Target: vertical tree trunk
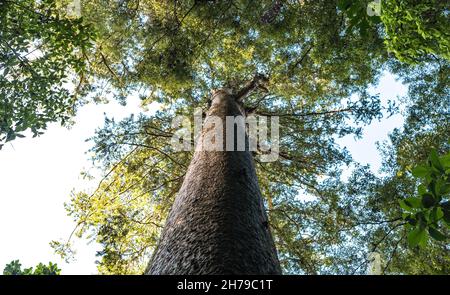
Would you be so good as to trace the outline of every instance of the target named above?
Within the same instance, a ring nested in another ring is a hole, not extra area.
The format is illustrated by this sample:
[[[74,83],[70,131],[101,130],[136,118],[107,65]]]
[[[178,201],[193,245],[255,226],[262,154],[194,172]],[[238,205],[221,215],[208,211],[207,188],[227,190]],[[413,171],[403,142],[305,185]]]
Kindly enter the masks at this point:
[[[281,271],[274,244],[268,225],[267,217],[258,183],[251,152],[246,147],[246,151],[196,151],[190,164],[182,186],[176,197],[156,250],[147,269],[146,274],[281,274]],[[225,142],[225,116],[244,115],[235,97],[224,91],[218,91],[213,98],[212,105],[207,114],[206,121],[211,115],[222,118]],[[203,129],[199,141],[204,137],[206,131]]]

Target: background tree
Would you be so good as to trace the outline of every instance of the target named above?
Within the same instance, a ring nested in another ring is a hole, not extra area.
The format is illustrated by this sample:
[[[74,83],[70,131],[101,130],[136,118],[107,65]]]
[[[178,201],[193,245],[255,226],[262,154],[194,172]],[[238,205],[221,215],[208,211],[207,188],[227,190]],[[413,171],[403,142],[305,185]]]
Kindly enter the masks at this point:
[[[450,31],[448,27],[449,20],[449,16],[446,11],[447,7],[445,1],[435,0],[420,1],[410,0],[377,1],[357,0],[338,0],[338,7],[345,12],[352,27],[358,28],[361,34],[365,35],[368,27],[381,23],[384,33],[384,41],[388,51],[393,54],[399,60],[411,64],[420,63],[425,56],[438,56],[446,60],[450,60],[450,46],[449,41]],[[372,9],[372,14],[367,12]],[[378,5],[378,9],[373,6]]]
[[[57,264],[55,264],[51,262],[49,262],[48,266],[44,264],[40,263],[33,270],[33,267],[22,269],[19,260],[15,260],[6,265],[3,271],[3,275],[60,275],[61,270],[57,268]]]
[[[441,263],[447,259],[442,244],[432,244],[433,252],[418,254],[403,246],[405,230],[398,199],[414,194],[416,183],[410,178],[376,177],[365,167],[358,167],[347,184],[341,176],[342,168],[353,163],[347,151],[336,144],[336,138],[351,134],[361,136],[361,126],[394,110],[369,93],[367,88],[376,83],[382,69],[390,69],[410,85],[408,96],[404,98],[407,120],[403,129],[393,133],[389,160],[397,157],[404,160],[386,162],[385,168],[395,172],[412,158],[403,149],[417,142],[437,145],[438,141],[427,131],[440,132],[444,138],[449,134],[437,123],[445,118],[448,95],[445,89],[448,66],[444,58],[423,55],[418,66],[401,64],[389,57],[384,44],[383,25],[372,18],[356,26],[338,1],[258,1],[91,1],[83,5],[83,16],[99,33],[96,45],[86,52],[88,68],[82,84],[101,100],[112,95],[125,103],[127,95],[140,95],[144,109],[154,102],[160,103],[159,111],[151,115],[141,115],[118,122],[105,118],[105,127],[99,130],[93,140],[94,160],[105,170],[105,176],[93,193],[76,192],[66,208],[78,225],[74,233],[78,235],[88,234],[101,244],[99,271],[103,273],[142,273],[155,246],[174,196],[179,189],[192,155],[188,152],[175,154],[169,143],[174,131],[169,122],[175,114],[191,115],[196,107],[207,110],[211,89],[224,86],[240,87],[258,72],[270,77],[267,93],[256,93],[247,99],[244,106],[249,113],[279,116],[282,127],[280,161],[264,164],[255,156],[257,172],[283,269],[287,273],[365,273],[368,252],[379,251],[385,260],[384,272],[447,272]],[[53,246],[62,254],[68,254],[68,242],[53,242]],[[417,160],[425,159],[429,151],[417,144]],[[431,266],[423,264],[431,254],[439,253]],[[312,197],[313,201],[304,201],[305,194]]]
[[[422,57],[426,63],[422,65],[409,66],[396,62],[391,63],[391,70],[398,73],[409,85],[407,98],[402,99],[405,103],[405,122],[403,128],[394,131],[390,136],[391,143],[384,143],[381,147],[384,161],[382,170],[386,176],[379,180],[378,189],[369,195],[373,194],[373,206],[391,218],[400,216],[405,211],[396,204],[401,200],[421,195],[422,187],[418,190],[421,179],[411,173],[414,167],[428,162],[431,151],[435,148],[439,155],[446,155],[450,149],[449,142],[450,134],[449,105],[450,99],[448,87],[448,76],[449,66],[447,61],[430,56],[426,58]],[[408,225],[395,228],[378,250],[384,255],[386,264],[385,268],[387,273],[436,274],[448,274],[449,248],[448,239],[449,234],[447,225],[441,221],[442,227],[438,228],[447,238],[439,242],[433,239],[427,239],[422,235],[421,242],[425,248],[411,247],[408,243],[408,235],[410,231]],[[444,204],[449,195],[444,190],[441,195],[441,201],[437,204]],[[407,214],[402,222],[411,222]]]
[[[72,18],[67,16],[54,0],[37,1],[29,0],[1,0],[0,5],[0,148],[7,142],[19,137],[23,137],[22,131],[31,130],[34,136],[41,135],[48,123],[58,121],[64,126],[74,114],[76,108],[80,103],[77,94],[82,88],[70,89],[69,84],[71,78],[82,77],[84,69],[84,55],[94,37],[93,31],[79,18]]]
[[[357,30],[349,30],[345,17],[336,7],[336,2],[324,1],[307,1],[283,5],[270,22],[261,21],[261,17],[273,9],[271,1],[255,4],[248,1],[190,2],[149,2],[111,3],[113,10],[121,12],[112,14],[93,2],[86,11],[91,11],[100,36],[106,36],[92,52],[91,61],[93,73],[115,86],[118,99],[125,92],[135,91],[141,95],[144,106],[154,101],[161,103],[160,111],[151,116],[132,117],[119,123],[107,119],[105,128],[97,133],[93,151],[104,167],[107,175],[93,194],[77,193],[67,208],[79,225],[75,234],[91,232],[104,247],[100,253],[101,259],[99,269],[106,273],[142,272],[144,263],[153,250],[174,195],[178,191],[192,153],[174,153],[169,143],[173,131],[169,120],[176,114],[192,114],[195,107],[207,108],[211,89],[225,85],[238,87],[259,71],[270,76],[269,93],[257,93],[246,100],[247,111],[262,115],[279,115],[283,127],[282,160],[274,163],[261,163],[256,157],[258,178],[269,209],[269,217],[274,219],[273,228],[278,224],[280,234],[275,237],[279,248],[293,249],[292,240],[304,261],[302,266],[309,272],[318,272],[320,264],[314,263],[311,246],[302,236],[304,229],[299,228],[288,237],[282,235],[289,217],[280,213],[284,206],[302,207],[298,193],[313,193],[326,199],[336,193],[333,186],[339,178],[340,165],[351,161],[348,153],[336,144],[335,137],[350,134],[360,135],[360,125],[382,116],[382,110],[388,106],[381,106],[378,97],[369,95],[366,88],[378,78],[386,55],[377,29],[369,28],[366,36],[362,37]],[[54,242],[54,246],[61,252],[65,251],[67,244]],[[340,240],[325,237],[331,249]],[[281,260],[287,268],[292,255],[286,254]],[[102,25],[114,22],[114,27]],[[348,119],[355,123],[349,126]]]
[[[394,0],[396,1],[384,1],[382,4],[382,13],[381,18],[385,29],[386,37],[386,44],[389,51],[394,53],[397,58],[401,61],[412,63],[416,63],[425,55],[436,55],[448,60],[450,60],[450,41],[449,16],[446,11],[448,7],[444,1],[435,0],[419,1],[410,0],[406,1]]]

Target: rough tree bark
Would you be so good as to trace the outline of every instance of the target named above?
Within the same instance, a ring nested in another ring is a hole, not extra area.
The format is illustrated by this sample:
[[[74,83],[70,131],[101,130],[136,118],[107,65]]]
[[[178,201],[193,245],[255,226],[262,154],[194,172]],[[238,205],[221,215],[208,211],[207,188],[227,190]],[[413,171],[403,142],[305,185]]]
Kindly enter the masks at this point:
[[[145,274],[282,274],[268,222],[255,170],[251,152],[247,149],[243,151],[196,151],[190,164],[181,188],[176,197],[159,242]],[[212,103],[205,120],[212,116],[219,116],[224,123],[223,130],[226,130],[225,117],[243,115],[243,110],[240,106],[241,98],[256,85],[249,83],[247,89],[243,89],[234,95],[225,90],[216,91],[213,96]],[[202,130],[201,139],[207,131]]]

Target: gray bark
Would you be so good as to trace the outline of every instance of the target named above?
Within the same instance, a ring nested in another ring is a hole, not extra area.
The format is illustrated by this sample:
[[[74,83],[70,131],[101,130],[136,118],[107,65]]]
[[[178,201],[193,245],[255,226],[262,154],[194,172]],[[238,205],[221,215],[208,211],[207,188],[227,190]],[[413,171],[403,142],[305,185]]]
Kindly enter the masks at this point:
[[[154,253],[147,269],[146,274],[272,274],[281,274],[281,271],[257,179],[252,154],[246,147],[246,151],[196,151],[190,164],[181,188],[176,197],[160,239],[159,244]],[[219,91],[214,97],[206,118],[212,115],[222,118],[225,132],[225,116],[243,115],[243,111],[236,96],[231,95],[224,91]],[[204,134],[203,129],[200,141]]]

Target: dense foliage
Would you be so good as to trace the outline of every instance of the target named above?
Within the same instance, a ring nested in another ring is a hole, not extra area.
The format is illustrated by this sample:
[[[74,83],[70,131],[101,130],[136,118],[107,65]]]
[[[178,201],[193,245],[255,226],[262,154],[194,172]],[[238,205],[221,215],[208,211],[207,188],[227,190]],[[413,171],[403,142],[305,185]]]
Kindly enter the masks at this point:
[[[420,63],[424,56],[438,56],[444,59],[450,60],[450,37],[448,5],[445,1],[435,0],[418,1],[414,0],[391,0],[387,1],[377,0],[373,1],[359,0],[338,0],[338,7],[348,16],[350,27],[356,27],[362,35],[366,35],[368,27],[375,26],[381,22],[387,50],[394,55],[400,61],[412,64]]]
[[[211,89],[225,85],[238,87],[258,72],[270,76],[269,93],[257,93],[246,101],[246,107],[259,115],[279,115],[282,127],[282,160],[274,163],[257,162],[259,178],[274,220],[280,219],[279,247],[283,252],[285,241],[281,239],[287,229],[280,225],[288,220],[276,210],[296,204],[298,192],[314,192],[320,186],[318,178],[338,178],[340,164],[350,162],[349,154],[335,143],[335,138],[351,134],[360,135],[361,126],[381,117],[386,106],[381,106],[378,97],[367,93],[367,87],[378,79],[385,57],[382,40],[376,29],[369,28],[364,39],[357,31],[349,30],[345,17],[337,8],[334,1],[309,1],[281,4],[264,1],[257,4],[251,1],[145,1],[121,3],[111,2],[107,8],[94,2],[89,3],[83,17],[95,19],[96,29],[103,38],[92,52],[91,62],[98,66],[90,68],[93,75],[109,81],[116,88],[113,92],[121,100],[121,93],[135,91],[141,95],[144,106],[155,101],[161,104],[161,110],[153,115],[130,118],[122,122],[107,120],[95,139],[94,154],[109,172],[94,194],[82,193],[75,194],[67,209],[79,225],[76,234],[91,232],[103,246],[99,268],[103,273],[119,273],[140,272],[155,244],[174,196],[180,185],[191,156],[191,153],[174,153],[169,143],[172,132],[170,121],[174,114],[191,115],[195,107],[207,108]],[[304,247],[298,228],[293,237],[297,247]],[[55,242],[53,246],[62,252],[67,251],[66,245]],[[301,255],[310,256],[305,248]],[[293,258],[285,256],[286,264]],[[356,124],[348,124],[348,119]]]
[[[417,246],[415,245],[425,246],[427,241],[427,230],[431,237],[439,241],[444,241],[448,237],[438,230],[439,228],[446,225],[450,227],[450,204],[447,197],[450,192],[450,153],[439,158],[436,151],[432,149],[427,164],[415,167],[412,171],[412,175],[423,179],[422,183],[418,186],[418,197],[412,196],[400,201],[400,206],[405,210],[404,217],[412,228],[408,236],[408,239],[411,246]]]
[[[419,1],[413,0],[390,0],[382,2],[382,20],[385,28],[386,38],[386,43],[389,51],[393,52],[399,60],[411,63],[417,63],[423,55],[431,54],[440,56],[450,61],[450,34],[448,8],[446,1],[434,0]]]
[[[40,263],[33,270],[33,267],[22,269],[22,266],[19,260],[15,260],[6,265],[3,271],[3,275],[60,275],[61,270],[59,269],[58,269],[57,265],[51,262],[49,262],[48,266],[44,264]]]
[[[76,89],[71,91],[68,86],[71,76],[82,76],[85,61],[83,56],[93,37],[93,31],[78,18],[70,18],[57,7],[57,2],[53,0],[38,1],[30,0],[1,0],[0,5],[0,149],[4,143],[23,136],[22,131],[31,130],[34,136],[40,135],[50,122],[58,121],[64,125],[73,116],[77,103]]]
[[[223,86],[238,88],[258,73],[269,77],[267,91],[253,93],[244,102],[247,112],[262,116],[279,116],[281,127],[280,161],[268,163],[259,161],[262,150],[254,154],[257,172],[284,273],[314,274],[335,273],[352,274],[365,272],[372,252],[378,252],[383,260],[383,273],[449,273],[449,265],[448,230],[442,222],[426,224],[427,232],[438,239],[422,240],[425,216],[436,207],[436,216],[445,216],[445,190],[436,195],[436,185],[430,187],[434,202],[430,208],[410,208],[410,198],[416,196],[419,180],[411,174],[411,169],[427,159],[434,148],[439,156],[449,152],[448,33],[443,25],[449,17],[440,1],[427,1],[421,6],[414,1],[391,1],[392,11],[383,9],[381,17],[366,15],[367,1],[317,0],[287,1],[211,1],[95,0],[82,2],[82,19],[64,19],[66,33],[47,31],[50,36],[61,36],[54,44],[69,50],[49,60],[57,63],[44,68],[56,70],[51,83],[37,89],[53,89],[56,84],[63,88],[63,74],[59,63],[79,67],[76,93],[100,101],[106,101],[113,97],[124,103],[130,94],[141,97],[143,110],[159,110],[133,116],[119,122],[105,117],[105,124],[92,139],[93,161],[104,171],[104,177],[93,192],[75,192],[66,208],[77,224],[74,235],[87,236],[101,244],[98,266],[100,273],[113,274],[142,273],[155,246],[174,197],[180,186],[192,156],[192,152],[175,152],[169,143],[174,131],[170,120],[176,115],[192,116],[195,108],[208,109],[211,90]],[[408,94],[398,100],[405,120],[403,127],[392,131],[389,142],[379,144],[384,160],[381,173],[377,174],[353,161],[346,149],[338,145],[336,140],[344,136],[361,137],[363,126],[399,111],[393,103],[384,104],[368,89],[376,84],[383,71],[391,71],[408,86]],[[25,112],[52,122],[72,113],[74,98],[61,88],[55,91],[61,98],[44,95],[49,103],[49,117],[33,112],[37,107],[27,103],[27,98],[39,103],[39,97],[19,85],[8,89],[27,107]],[[57,252],[69,259],[70,242],[51,242]],[[6,133],[24,130],[14,117],[7,116]],[[0,1],[10,8],[0,13],[13,19],[13,1]],[[430,173],[434,177],[444,179],[447,171],[434,167],[442,174]],[[5,83],[19,83],[9,77],[3,69]],[[31,17],[30,24],[24,22],[21,27],[33,26],[38,20]],[[31,76],[23,66],[17,74]],[[408,246],[408,232],[411,246],[419,243],[427,249]],[[341,172],[353,169],[347,180]],[[87,42],[96,31],[95,43]],[[434,178],[424,179],[427,187]],[[11,49],[6,57],[15,59]],[[67,47],[65,36],[71,36]],[[420,185],[419,193],[427,194]],[[415,215],[405,214],[405,208]],[[42,1],[44,7],[52,2]],[[419,5],[421,10],[411,13]]]

